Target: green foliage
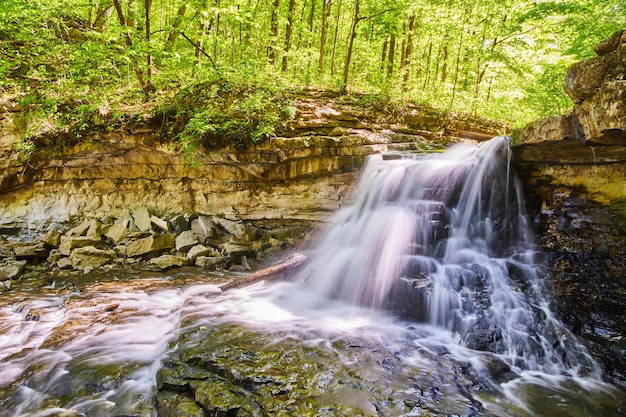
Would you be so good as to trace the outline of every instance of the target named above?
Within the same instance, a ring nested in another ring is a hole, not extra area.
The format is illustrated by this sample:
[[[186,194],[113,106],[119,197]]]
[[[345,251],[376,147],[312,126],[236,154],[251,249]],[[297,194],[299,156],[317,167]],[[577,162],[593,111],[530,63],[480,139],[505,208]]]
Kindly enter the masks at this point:
[[[139,115],[164,116],[174,138],[184,152],[226,146],[247,146],[268,137],[288,115],[287,86],[307,86],[363,92],[372,99],[371,105],[386,106],[391,118],[408,101],[434,106],[442,111],[459,110],[508,121],[516,128],[534,119],[559,112],[571,105],[561,88],[568,65],[593,55],[592,48],[597,42],[626,27],[626,4],[616,0],[480,0],[470,4],[450,1],[297,0],[288,32],[288,2],[255,2],[240,0],[151,0],[119,0],[119,10],[106,1],[52,0],[1,0],[0,5],[0,92],[28,108],[33,126],[31,137],[44,133],[45,139],[34,139],[35,146],[60,146],[80,141],[87,129],[108,130],[119,128]],[[149,15],[145,5],[152,4]]]
[[[169,140],[173,136],[176,146],[188,156],[200,148],[210,150],[230,146],[243,148],[269,138],[274,132],[278,128],[294,115],[288,92],[254,85],[243,85],[221,80],[193,85],[183,89],[170,100],[163,103],[156,111],[156,118],[165,120],[169,127],[167,134],[162,140]]]

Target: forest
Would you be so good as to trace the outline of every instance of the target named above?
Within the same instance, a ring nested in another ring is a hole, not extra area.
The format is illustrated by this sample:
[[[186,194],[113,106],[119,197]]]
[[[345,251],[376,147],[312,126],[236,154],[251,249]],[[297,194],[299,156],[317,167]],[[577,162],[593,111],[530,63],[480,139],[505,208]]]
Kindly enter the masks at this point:
[[[90,122],[112,123],[131,114],[146,114],[167,106],[180,91],[200,85],[227,84],[231,90],[254,92],[236,104],[245,114],[263,113],[274,97],[306,87],[348,94],[357,93],[376,100],[419,103],[447,111],[460,111],[509,122],[515,128],[543,116],[560,113],[572,106],[561,85],[569,64],[593,56],[593,45],[626,26],[626,4],[620,0],[478,0],[472,2],[445,0],[2,0],[0,7],[0,89],[3,103],[18,103],[43,122],[23,134],[27,137],[35,135],[46,126],[71,126],[76,135]],[[219,89],[206,94],[223,100]],[[270,130],[261,126],[255,134],[261,136]],[[212,117],[205,107],[204,118]]]

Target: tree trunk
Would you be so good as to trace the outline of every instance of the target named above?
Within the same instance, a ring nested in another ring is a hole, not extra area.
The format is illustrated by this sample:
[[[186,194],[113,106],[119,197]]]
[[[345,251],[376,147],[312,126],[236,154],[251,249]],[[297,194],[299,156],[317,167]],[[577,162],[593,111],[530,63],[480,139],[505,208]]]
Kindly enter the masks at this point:
[[[284,55],[283,55],[281,68],[282,72],[286,72],[288,67],[289,51],[290,51],[292,32],[293,34],[293,20],[295,9],[295,0],[290,0],[288,8],[287,24],[286,25],[285,34]]]
[[[125,35],[125,41],[126,47],[131,47],[133,44],[130,28],[126,27],[126,23],[127,21],[124,15],[121,5],[118,0],[113,0],[113,5],[117,13],[120,24],[124,27]],[[150,83],[145,81],[144,75],[139,64],[139,63],[135,57],[130,57],[131,61],[133,62],[133,66],[139,83],[142,89],[147,96],[152,89]]]
[[[312,0],[311,5],[310,12],[308,18],[308,27],[310,32],[313,33],[314,21],[315,14],[316,0]]]
[[[396,43],[396,37],[395,33],[392,33],[390,37],[389,46],[388,62],[387,69],[387,79],[391,79],[394,70],[394,66]]]
[[[335,24],[335,29],[333,41],[333,47],[331,57],[331,76],[335,75],[334,74],[335,68],[335,60],[338,40],[339,28],[341,13],[342,0],[339,0],[337,12],[337,16]]]
[[[381,63],[380,67],[381,73],[384,73],[386,64],[387,56],[387,50],[389,41],[389,37],[385,37],[384,41],[383,42],[381,54]]]
[[[326,49],[328,26],[328,20],[330,13],[330,9],[332,4],[332,0],[323,0],[322,17],[321,27],[320,44],[320,48],[318,66],[318,71],[321,76],[324,71],[325,49]]]
[[[413,49],[413,34],[415,22],[415,16],[411,16],[409,19],[407,40],[406,41],[406,46],[404,54],[403,66],[403,91],[407,91],[409,79],[410,79],[410,61]]]
[[[359,13],[360,0],[355,0],[353,19],[350,30],[348,39],[348,43],[344,65],[342,81],[341,91],[344,95],[347,91],[349,71],[353,50],[354,41],[356,37],[356,32],[357,26],[360,20]]]
[[[127,26],[132,28],[136,30],[137,28],[137,5],[136,0],[129,0],[128,4],[127,5]]]
[[[107,24],[109,20],[114,8],[113,4],[108,4],[110,5],[104,7],[102,6],[98,6],[93,24],[94,29],[99,32],[105,32]]]
[[[276,66],[277,60],[276,39],[278,36],[278,13],[280,4],[280,0],[274,0],[273,5],[270,24],[270,44],[268,50],[268,57],[272,65],[272,66]]]
[[[428,49],[426,63],[425,67],[426,69],[424,77],[424,82],[422,88],[424,90],[425,90],[428,84],[430,76],[430,69],[432,53],[432,40],[430,36],[429,35]]]
[[[145,0],[145,24],[146,42],[150,45],[151,27],[151,10],[152,0]],[[152,74],[152,53],[148,52],[146,61],[147,65],[147,79],[146,88],[143,89],[147,96],[152,88],[151,80]]]
[[[258,271],[241,280],[228,282],[219,287],[221,291],[226,291],[232,289],[243,288],[258,282],[266,280],[270,280],[280,278],[283,274],[291,271],[302,264],[306,260],[306,256],[302,254],[297,253],[280,263]]]
[[[175,43],[177,38],[179,34],[179,28],[183,20],[186,10],[187,4],[183,3],[179,8],[175,19],[172,24],[172,28],[168,37],[168,39],[164,48],[165,52],[171,52],[174,48]]]
[[[464,12],[463,18],[463,22],[461,30],[459,42],[458,46],[456,59],[455,70],[453,78],[453,84],[452,95],[450,103],[450,106],[452,106],[455,100],[457,84],[460,65],[460,59],[463,43],[463,37],[465,25],[465,18],[466,14]]]

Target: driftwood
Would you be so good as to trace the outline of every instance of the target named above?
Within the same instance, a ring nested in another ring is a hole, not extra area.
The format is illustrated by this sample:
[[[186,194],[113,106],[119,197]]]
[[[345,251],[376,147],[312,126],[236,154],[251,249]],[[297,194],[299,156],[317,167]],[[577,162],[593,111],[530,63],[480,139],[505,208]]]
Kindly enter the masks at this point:
[[[304,254],[296,253],[280,263],[258,271],[243,279],[229,282],[224,284],[219,287],[222,291],[239,288],[242,288],[263,280],[270,280],[278,278],[280,274],[301,265],[307,258]]]

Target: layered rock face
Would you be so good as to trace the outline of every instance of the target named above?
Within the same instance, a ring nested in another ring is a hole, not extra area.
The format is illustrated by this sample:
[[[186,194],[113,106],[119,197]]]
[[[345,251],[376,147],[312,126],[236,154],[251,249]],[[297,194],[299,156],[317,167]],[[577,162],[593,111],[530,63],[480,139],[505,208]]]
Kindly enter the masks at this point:
[[[553,280],[556,308],[562,319],[589,341],[599,357],[603,360],[608,374],[620,383],[626,384],[626,32],[621,30],[595,47],[596,57],[575,64],[568,70],[564,88],[575,104],[574,109],[565,115],[539,120],[514,135],[513,161],[524,182],[531,212],[536,221],[543,251],[547,254],[547,267]]]
[[[0,159],[0,193],[3,203],[0,209],[0,230],[6,234],[31,232],[38,235],[53,224],[69,224],[92,218],[101,219],[105,217],[119,218],[124,211],[144,207],[157,216],[168,217],[175,214],[187,213],[222,216],[234,220],[282,219],[321,220],[345,203],[359,170],[368,154],[379,152],[438,149],[461,136],[490,136],[506,133],[506,126],[476,119],[469,120],[450,118],[423,108],[409,108],[398,123],[388,124],[378,116],[368,114],[359,106],[338,98],[318,96],[312,93],[296,101],[297,115],[275,138],[252,149],[240,150],[224,150],[206,155],[198,155],[192,164],[155,142],[155,129],[141,128],[97,135],[63,156],[21,163],[16,155]],[[10,140],[10,129],[5,129],[4,142]]]

